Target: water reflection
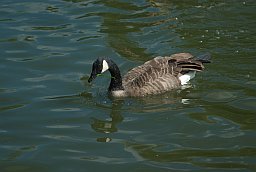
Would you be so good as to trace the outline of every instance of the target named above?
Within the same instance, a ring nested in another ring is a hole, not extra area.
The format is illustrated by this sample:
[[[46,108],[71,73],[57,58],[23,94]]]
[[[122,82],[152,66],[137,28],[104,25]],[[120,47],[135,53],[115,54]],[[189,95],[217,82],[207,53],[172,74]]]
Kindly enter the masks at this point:
[[[24,147],[18,146],[6,146],[5,145],[6,149],[11,150],[13,150],[13,152],[9,154],[6,160],[11,161],[12,161],[19,158],[23,156],[26,156],[26,154],[30,154],[32,152],[37,150],[38,149],[37,146],[33,145],[29,146],[25,146],[27,147],[23,146]]]
[[[93,121],[91,125],[92,129],[93,129],[97,132],[104,133],[111,133],[116,132],[118,131],[117,126],[117,124],[121,123],[123,120],[123,116],[121,114],[121,109],[123,104],[123,100],[115,100],[112,102],[112,106],[111,111],[109,117],[111,118],[110,120],[106,120],[98,119],[94,117],[92,118],[92,122]]]
[[[135,60],[142,59],[148,59],[149,55],[145,52],[145,48],[140,47],[137,42],[131,40],[129,37],[128,33],[133,32],[139,31],[140,27],[134,23],[121,21],[124,19],[131,18],[132,18],[129,13],[111,12],[103,13],[105,12],[100,12],[95,15],[100,16],[104,19],[101,25],[101,32],[103,33],[107,33],[108,37],[107,36],[107,40],[109,44],[117,53],[126,58]],[[116,2],[112,1],[108,1],[102,0],[104,1],[99,1],[99,3],[111,8],[115,8],[116,4]],[[129,3],[122,3],[123,10],[132,10],[137,7],[136,6]]]
[[[95,105],[91,105],[101,109],[105,109],[104,113],[107,111],[110,110],[110,114],[107,114],[109,117],[109,119],[101,119],[94,117],[90,118],[92,119],[91,128],[95,131],[99,133],[103,133],[107,134],[111,133],[118,132],[118,126],[124,119],[123,114],[126,113],[153,113],[151,114],[158,113],[167,112],[167,111],[180,109],[184,106],[189,106],[189,99],[184,99],[181,97],[186,95],[185,94],[181,95],[175,90],[165,94],[152,96],[141,98],[127,98],[123,99],[107,98],[108,100],[101,102],[97,102],[97,100],[94,100]],[[104,140],[109,141],[110,137],[99,138],[99,142]],[[110,101],[111,105],[109,106],[107,101]],[[87,100],[87,105],[89,101],[94,102],[91,100]],[[103,118],[107,115],[103,114]]]
[[[111,48],[112,48],[121,56],[131,60],[142,61],[150,60],[153,53],[148,52],[147,47],[150,48],[155,45],[164,43],[158,38],[164,38],[161,36],[162,32],[165,32],[165,37],[171,33],[167,30],[176,26],[177,18],[171,15],[171,16],[164,14],[157,8],[153,9],[150,7],[154,6],[154,3],[149,3],[145,5],[128,2],[112,1],[98,1],[97,3],[114,10],[105,12],[95,12],[78,17],[78,18],[82,18],[92,16],[101,16],[103,20],[101,24],[101,28],[100,33],[107,33],[107,41]],[[141,45],[140,39],[146,36],[151,37],[151,41],[143,43],[146,47]],[[171,39],[176,38],[176,35],[171,35],[170,37]],[[159,27],[162,28],[160,33],[159,31]],[[167,51],[166,53],[171,51]]]
[[[139,160],[148,160],[161,163],[165,162],[174,163],[179,163],[190,164],[195,167],[195,166],[202,167],[214,168],[233,169],[233,170],[244,169],[256,170],[256,168],[249,160],[246,164],[243,159],[249,159],[253,160],[256,152],[256,148],[252,147],[247,147],[228,149],[211,149],[205,150],[201,149],[183,148],[176,149],[172,150],[164,151],[159,150],[162,146],[157,145],[153,144],[141,144],[137,143],[127,142],[126,145],[126,150],[131,153]],[[223,162],[224,158],[230,160]],[[163,164],[159,164],[160,167]]]

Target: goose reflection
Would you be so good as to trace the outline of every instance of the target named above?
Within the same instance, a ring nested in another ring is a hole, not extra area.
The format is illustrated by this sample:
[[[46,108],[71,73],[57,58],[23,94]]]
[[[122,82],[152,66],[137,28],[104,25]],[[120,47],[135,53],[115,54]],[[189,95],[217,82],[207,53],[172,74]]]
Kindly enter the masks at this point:
[[[92,119],[91,128],[95,131],[99,133],[113,133],[118,131],[117,124],[121,123],[123,121],[123,117],[121,114],[121,109],[124,102],[124,99],[113,99],[112,102],[111,106],[111,111],[109,115],[110,119],[108,120],[104,120],[93,117],[90,119]],[[84,92],[80,94],[86,101],[88,104],[88,102],[92,102],[96,103],[93,101],[93,97],[90,93],[86,92]],[[89,78],[89,76],[83,76],[80,80],[84,82],[83,83],[86,87],[88,83],[87,81]],[[102,142],[107,142],[111,140],[108,138],[100,138],[96,140]],[[98,106],[103,106],[100,104],[98,104]]]
[[[93,121],[91,125],[92,129],[93,129],[97,132],[102,133],[110,133],[117,132],[118,130],[117,125],[123,121],[123,116],[121,114],[121,109],[123,102],[123,100],[115,100],[112,102],[112,106],[111,110],[110,115],[109,115],[111,119],[110,120],[106,120],[98,119],[94,117],[92,118],[92,122]],[[98,140],[101,141],[101,139]]]
[[[91,104],[91,106],[95,106],[95,102],[98,108],[103,109],[107,108],[111,112],[106,111],[105,117],[100,118],[95,116],[91,117],[91,128],[96,132],[105,134],[105,137],[97,138],[97,142],[109,142],[112,140],[108,135],[112,133],[118,132],[118,126],[124,119],[122,112],[140,113],[155,113],[164,112],[176,109],[181,109],[184,105],[189,107],[190,102],[190,98],[186,95],[190,93],[189,89],[192,87],[188,87],[186,88],[167,93],[159,95],[149,96],[141,98],[130,98],[120,99],[109,97],[101,98],[107,95],[99,93],[93,96],[89,91],[80,95],[85,99],[87,104]],[[83,77],[82,81],[86,80],[89,77]],[[83,85],[87,86],[89,84],[85,81]],[[107,101],[108,106],[106,108],[105,104]],[[106,115],[110,117],[106,119]],[[94,97],[98,97],[95,100]],[[104,101],[105,103],[101,103]]]
[[[167,111],[171,109],[175,109],[180,107],[177,107],[177,104],[180,104],[180,106],[189,104],[189,99],[183,99],[170,94],[166,97],[162,95],[154,98],[150,97],[148,98],[138,99],[134,99],[134,105],[132,105],[136,108],[129,110],[135,113],[141,113],[150,112],[152,113],[162,111]],[[109,115],[110,119],[99,119],[95,117],[90,118],[92,119],[91,128],[95,131],[99,133],[103,133],[107,134],[111,133],[118,132],[118,124],[122,122],[124,118],[121,113],[122,111],[122,107],[124,103],[124,100],[117,99],[113,99],[111,107],[111,111]],[[110,141],[109,138],[100,138],[97,140],[102,142],[102,141],[106,142]],[[141,104],[145,104],[142,107],[144,108],[141,108]],[[169,97],[171,96],[172,98]]]

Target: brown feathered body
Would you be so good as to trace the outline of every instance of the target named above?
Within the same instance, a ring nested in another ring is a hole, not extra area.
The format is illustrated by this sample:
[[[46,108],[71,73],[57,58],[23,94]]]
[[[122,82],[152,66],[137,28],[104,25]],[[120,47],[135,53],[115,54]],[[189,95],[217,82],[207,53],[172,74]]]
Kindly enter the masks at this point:
[[[171,56],[165,57],[157,57],[139,66],[134,68],[127,73],[123,78],[122,82],[125,92],[126,96],[143,96],[153,94],[159,94],[181,87],[181,82],[179,77],[191,71],[202,71],[204,68],[203,63],[190,54],[188,53],[178,53],[180,54],[175,54]]]
[[[121,97],[132,96],[137,97],[155,94],[160,94],[180,87],[194,77],[196,72],[204,69],[203,63],[209,63],[210,55],[206,54],[201,56],[195,57],[189,53],[180,53],[165,57],[157,57],[139,66],[134,68],[127,73],[124,77],[121,76],[120,71],[118,67],[111,59],[107,58],[99,58],[93,63],[92,72],[88,82],[90,82],[96,78],[100,74],[108,70],[111,75],[111,80],[108,91],[114,97]]]

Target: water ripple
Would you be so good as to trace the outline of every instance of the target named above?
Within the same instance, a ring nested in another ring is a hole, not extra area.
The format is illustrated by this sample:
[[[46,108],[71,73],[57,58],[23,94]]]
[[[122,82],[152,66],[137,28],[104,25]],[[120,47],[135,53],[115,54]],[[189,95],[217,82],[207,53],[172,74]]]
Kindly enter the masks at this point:
[[[15,105],[1,106],[0,107],[0,111],[14,110],[15,109],[20,108],[25,106],[25,104],[15,104]]]
[[[24,81],[33,82],[40,82],[50,80],[59,80],[67,82],[72,82],[77,81],[76,76],[81,74],[73,73],[69,73],[67,74],[47,74],[43,76],[30,78],[25,78]]]
[[[75,138],[70,136],[62,135],[43,135],[40,137],[47,138],[55,140],[64,141],[69,141],[76,142],[83,141],[83,139]]]
[[[245,110],[254,111],[256,111],[256,98],[252,97],[251,98],[249,97],[245,99],[240,99],[236,101],[231,102],[230,105],[237,108]]]
[[[64,108],[52,109],[51,110],[51,111],[58,112],[65,112],[63,111],[68,112],[66,111],[71,112],[81,111],[81,109],[79,108],[70,108],[72,107],[69,108],[68,107]]]
[[[76,126],[64,125],[53,125],[49,126],[46,126],[46,128],[60,129],[66,129],[73,128],[77,128],[80,126]]]

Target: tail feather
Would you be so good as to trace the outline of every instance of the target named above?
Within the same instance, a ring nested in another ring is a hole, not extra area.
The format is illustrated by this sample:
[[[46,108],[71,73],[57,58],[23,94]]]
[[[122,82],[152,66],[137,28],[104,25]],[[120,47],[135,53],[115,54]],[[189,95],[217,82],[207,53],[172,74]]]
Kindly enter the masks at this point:
[[[202,67],[192,66],[193,67],[187,66],[183,66],[182,69],[182,71],[198,71],[199,72],[203,70],[203,68]]]
[[[169,65],[173,68],[172,69],[174,75],[178,75],[179,72],[182,75],[192,72],[193,74],[198,71],[199,72],[205,69],[203,63],[210,63],[211,55],[208,53],[202,55],[193,57],[193,56],[186,58],[185,58],[182,56],[177,56],[177,55],[169,60],[168,61]],[[177,70],[173,70],[174,67]],[[192,78],[191,76],[190,78]]]
[[[182,71],[201,71],[204,69],[204,65],[203,67],[202,62],[193,60],[189,61],[191,60],[187,61],[186,59],[186,61],[178,62],[178,63],[177,65],[182,68]]]

